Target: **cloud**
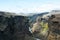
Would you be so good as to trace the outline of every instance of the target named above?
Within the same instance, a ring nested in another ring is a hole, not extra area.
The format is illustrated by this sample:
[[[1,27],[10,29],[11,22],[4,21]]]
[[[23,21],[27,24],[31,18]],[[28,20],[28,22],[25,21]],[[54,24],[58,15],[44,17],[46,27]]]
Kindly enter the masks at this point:
[[[49,3],[51,4],[46,4],[36,5],[38,4],[34,5],[36,4],[32,5],[34,4],[30,5],[30,8],[28,5],[23,7],[12,6],[11,8],[11,6],[9,7],[10,6],[2,8],[0,10],[11,12],[20,13],[38,13],[48,11],[59,9],[60,9],[60,5],[58,4],[53,4]]]
[[[41,4],[43,5],[35,6],[34,6],[30,8],[31,7],[20,9],[21,12],[26,13],[36,13],[43,12],[47,11],[56,10],[60,9],[60,8],[59,4]]]
[[[41,5],[37,8],[34,9],[35,12],[43,12],[47,11],[56,10],[60,9],[60,6],[57,4],[44,4],[42,5]]]

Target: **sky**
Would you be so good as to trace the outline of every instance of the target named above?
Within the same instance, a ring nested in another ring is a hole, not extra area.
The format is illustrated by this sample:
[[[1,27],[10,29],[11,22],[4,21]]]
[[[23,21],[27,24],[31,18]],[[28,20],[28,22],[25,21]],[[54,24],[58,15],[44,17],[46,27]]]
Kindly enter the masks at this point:
[[[0,0],[0,11],[12,12],[17,13],[36,13],[45,12],[53,10],[60,10],[60,0]]]

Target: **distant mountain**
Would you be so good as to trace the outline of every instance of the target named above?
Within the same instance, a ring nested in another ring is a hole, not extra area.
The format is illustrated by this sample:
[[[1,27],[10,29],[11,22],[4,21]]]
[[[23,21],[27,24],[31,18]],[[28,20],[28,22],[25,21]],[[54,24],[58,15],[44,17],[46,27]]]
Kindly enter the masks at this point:
[[[28,16],[28,18],[31,20],[28,22],[35,22],[35,21],[38,16],[42,16],[49,13],[50,12],[45,12],[41,13],[36,13],[36,14],[32,16]]]

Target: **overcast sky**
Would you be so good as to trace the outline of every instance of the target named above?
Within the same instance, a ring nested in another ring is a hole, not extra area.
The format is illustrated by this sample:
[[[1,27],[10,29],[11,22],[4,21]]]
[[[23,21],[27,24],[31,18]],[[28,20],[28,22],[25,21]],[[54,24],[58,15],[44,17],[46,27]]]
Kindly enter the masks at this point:
[[[60,9],[60,0],[0,0],[0,11],[15,12],[16,13],[36,13],[39,12],[37,13],[42,12],[53,10],[56,9],[54,10],[58,9],[56,10]]]

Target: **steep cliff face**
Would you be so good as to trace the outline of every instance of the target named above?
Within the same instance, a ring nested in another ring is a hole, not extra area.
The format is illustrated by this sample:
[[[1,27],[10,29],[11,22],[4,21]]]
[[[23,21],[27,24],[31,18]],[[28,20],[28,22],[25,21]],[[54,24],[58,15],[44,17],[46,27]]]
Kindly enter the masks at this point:
[[[0,15],[0,40],[24,40],[26,34],[31,35],[29,30],[29,26],[28,19],[26,16],[22,16],[18,15],[20,16],[16,15],[10,15],[10,13],[7,17],[6,15],[8,14],[4,14],[4,16],[1,12],[2,15]],[[4,12],[3,11],[3,13],[4,13]]]
[[[49,33],[48,40],[60,40],[60,14],[54,14],[55,17],[54,17],[50,19],[49,20]]]

